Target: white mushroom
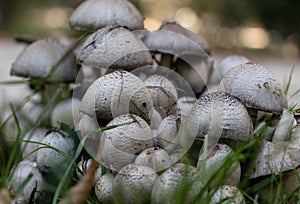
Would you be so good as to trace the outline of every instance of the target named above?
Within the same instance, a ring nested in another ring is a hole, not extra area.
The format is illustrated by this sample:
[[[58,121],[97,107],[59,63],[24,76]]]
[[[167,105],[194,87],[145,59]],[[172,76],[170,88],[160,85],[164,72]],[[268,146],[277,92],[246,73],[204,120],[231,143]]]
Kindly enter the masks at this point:
[[[44,39],[38,40],[28,46],[21,52],[16,60],[12,65],[11,71],[11,75],[34,78],[45,78],[49,74],[51,70],[61,59],[67,51],[67,48],[60,44],[58,40],[51,38]],[[48,81],[56,81],[71,82],[75,81],[77,73],[77,69],[75,65],[75,60],[74,55],[71,54],[58,66],[47,80]]]
[[[181,163],[177,163],[169,168],[163,173],[159,177],[155,183],[152,192],[151,199],[151,203],[155,204],[166,203],[175,203],[177,196],[183,196],[183,193],[187,193],[185,198],[184,203],[190,203],[202,190],[204,185],[199,176],[196,172],[197,172],[195,167]],[[205,197],[205,191],[202,196]]]
[[[171,166],[171,159],[168,153],[163,149],[157,147],[154,147],[146,149],[137,156],[134,163],[139,165],[148,166],[150,167],[157,172],[161,171]]]
[[[141,14],[131,2],[126,0],[87,0],[78,6],[72,14],[69,21],[71,29],[78,30],[82,30],[93,29],[95,30],[102,27],[110,25],[117,25],[127,27],[132,30],[143,29],[143,18]]]
[[[37,152],[39,145],[40,144],[32,143],[29,141],[36,142],[41,142],[46,135],[47,131],[47,129],[40,128],[36,129],[37,130],[27,132],[23,138],[23,140],[28,140],[28,142],[24,141],[21,144],[23,156],[24,159],[28,160],[35,161],[37,156]]]
[[[96,68],[104,68],[121,69],[125,70],[130,71],[136,68],[152,64],[152,58],[147,48],[144,44],[136,35],[125,28],[121,27],[108,26],[100,29],[88,37],[82,45],[80,55],[76,58],[80,63]]]
[[[284,109],[279,122],[274,133],[272,140],[272,142],[285,141],[288,139],[292,130],[293,125],[297,122],[296,121],[292,113],[291,113],[286,109]]]
[[[241,167],[238,161],[233,161],[232,159],[233,151],[228,145],[222,144],[216,144],[212,152],[210,152],[207,156],[203,155],[199,155],[199,157],[197,165],[197,169],[201,172],[205,173],[205,179],[207,183],[209,181],[208,185],[211,187],[215,186],[216,182],[218,185],[221,181],[224,184],[236,186],[239,184],[241,175]],[[225,164],[231,164],[224,168]]]
[[[219,187],[213,195],[209,203],[210,204],[216,204],[220,203],[227,204],[246,204],[246,202],[243,195],[236,186],[225,185],[220,187]]]
[[[151,96],[144,82],[134,75],[128,72],[124,71],[115,71],[115,72],[105,75],[99,78],[91,85],[82,99],[81,104],[80,111],[92,117],[96,114],[97,118],[101,120],[102,119],[108,121],[119,115],[129,113],[134,113],[138,115],[142,114],[147,118],[149,118],[149,113],[153,106]]]
[[[42,175],[37,168],[37,166],[36,162],[28,161],[29,160],[24,160],[19,163],[14,169],[12,173],[11,177],[8,183],[8,186],[12,188],[13,192],[19,189],[23,183],[27,179],[31,176],[31,178],[22,189],[22,190],[19,195],[15,198],[15,202],[18,203],[36,203],[41,196],[43,192],[45,189],[45,185],[46,183],[43,178]]]
[[[172,83],[165,77],[160,75],[152,75],[147,78],[144,82],[146,85],[151,95],[154,107],[162,116],[163,117],[167,116],[173,113],[175,113],[175,110],[177,102],[177,98],[178,98],[176,89]]]
[[[138,116],[131,114],[127,114],[125,115],[121,115],[112,120],[107,126],[112,128],[103,132],[101,136],[100,147],[99,149],[101,158],[99,158],[106,167],[114,171],[118,171],[126,165],[130,163],[133,163],[137,155],[141,152],[146,149],[154,146],[154,141],[150,127],[143,119]]]
[[[112,189],[113,195],[114,200],[124,203],[147,203],[150,201],[152,189],[158,176],[154,170],[149,167],[135,164],[129,164],[124,167],[119,171],[114,180]]]
[[[98,201],[99,201],[104,204],[108,203],[112,203],[113,199],[112,192],[112,185],[114,177],[114,175],[110,173],[106,173],[98,179],[96,180],[95,189],[95,193],[97,197]]]

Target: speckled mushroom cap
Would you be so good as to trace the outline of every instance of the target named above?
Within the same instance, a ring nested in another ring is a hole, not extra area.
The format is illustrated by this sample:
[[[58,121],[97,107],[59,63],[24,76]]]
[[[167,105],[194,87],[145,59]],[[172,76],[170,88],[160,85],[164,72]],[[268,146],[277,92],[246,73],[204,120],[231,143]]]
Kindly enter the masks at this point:
[[[118,126],[111,129],[104,131],[101,136],[100,145],[99,149],[101,157],[102,164],[111,170],[118,171],[126,165],[130,163],[133,163],[137,155],[144,150],[150,147],[154,147],[154,141],[151,129],[149,125],[140,117],[133,114],[124,114],[126,115],[121,115],[113,119],[107,126]]]
[[[19,55],[15,61],[12,65],[11,69],[10,74],[22,77],[37,78],[45,78],[50,72],[53,67],[64,55],[67,51],[68,48],[63,46],[59,41],[53,38],[44,38],[46,39],[41,39],[34,42],[25,48]],[[78,69],[76,67],[75,58],[73,54],[70,54],[56,69],[47,80],[48,81],[71,82],[75,81]]]
[[[263,66],[256,63],[249,62],[233,68],[227,72],[223,78],[220,84],[220,90],[222,90],[237,98],[247,107],[265,111],[272,112],[280,113],[284,110],[282,109],[287,106],[287,103],[283,91],[282,87],[280,83],[270,71]]]
[[[95,30],[102,27],[110,25],[116,25],[126,27],[133,30],[143,29],[144,25],[143,22],[143,18],[141,14],[134,5],[130,2],[126,0],[86,0],[81,4],[77,7],[70,17],[69,22],[71,29],[78,30],[94,29]]]
[[[107,204],[112,203],[113,198],[112,195],[112,184],[114,179],[114,175],[110,173],[106,173],[98,179],[97,180],[95,186],[95,194],[97,197],[98,201],[99,201],[104,204]]]
[[[300,154],[300,150],[298,144],[296,147],[288,142],[281,141],[274,143],[264,140],[263,140],[259,147],[256,157],[254,161],[254,167],[253,171],[250,176],[250,178],[254,178],[258,177],[272,174],[277,175],[285,171],[294,169],[300,165],[300,160],[299,156]]]
[[[191,110],[189,115],[185,118],[184,123],[187,130],[192,131],[190,134],[197,134],[197,137],[204,138],[205,135],[208,134],[208,138],[215,139],[223,138],[232,139],[238,141],[245,141],[249,140],[252,135],[253,129],[253,125],[249,116],[247,110],[243,104],[238,100],[230,95],[223,92],[214,92],[207,95],[200,97],[196,102]]]
[[[77,59],[80,63],[96,68],[104,68],[121,69],[125,70],[130,71],[136,68],[152,64],[152,58],[147,48],[144,44],[135,34],[131,32],[127,29],[123,27],[108,26],[98,30],[94,33],[89,36],[82,45],[80,53],[77,57]]]
[[[148,34],[147,38],[145,39],[145,43],[150,50],[155,50],[172,54],[176,54],[180,55],[185,54],[197,54],[205,56],[211,52],[208,46],[207,42],[198,35],[189,30],[184,28],[175,22],[165,22],[159,29]]]
[[[220,187],[219,187],[213,195],[210,201],[210,204],[216,204],[220,203],[227,204],[246,204],[246,202],[243,196],[243,195],[236,186],[225,185]]]
[[[80,111],[92,117],[96,114],[97,118],[106,120],[110,121],[112,119],[116,116],[128,113],[133,113],[140,114],[139,111],[141,111],[145,116],[149,118],[149,113],[153,106],[151,96],[144,82],[134,75],[128,72],[124,71],[115,71],[115,72],[105,75],[97,79],[88,89],[81,101]]]
[[[175,86],[166,77],[159,75],[150,75],[144,82],[146,85],[151,95],[154,107],[163,117],[167,116],[173,113],[175,113],[178,95],[177,96],[177,91]]]
[[[134,164],[128,164],[119,171],[115,178],[113,182],[113,186],[112,190],[114,199],[117,200],[122,201],[122,203],[126,203],[130,204],[135,203],[149,203],[151,196],[151,192],[156,180],[157,180],[158,176],[152,168],[145,166]]]
[[[190,165],[185,164],[181,163],[177,163],[172,166],[165,171],[159,176],[153,188],[151,198],[151,203],[155,204],[166,203],[174,203],[174,199],[177,193],[181,194],[180,193],[181,189],[188,188],[189,190],[185,202],[186,203],[190,203],[200,192],[204,185],[200,179],[197,174],[196,168]]]
[[[225,181],[225,184],[236,186],[239,184],[241,175],[241,167],[239,162],[238,161],[234,161],[230,166],[226,172],[222,172],[222,174],[215,175],[215,173],[219,171],[222,167],[226,161],[231,161],[227,159],[232,155],[233,151],[228,145],[224,144],[216,144],[216,145],[212,151],[206,156],[208,157],[203,157],[200,154],[197,165],[197,168],[200,172],[205,171],[206,173],[206,181],[208,181],[212,179],[208,186],[212,187],[214,186],[221,181]],[[214,178],[211,177],[214,176]],[[205,166],[204,164],[205,161]],[[225,180],[223,179],[226,178]]]
[[[156,147],[154,147],[146,149],[137,156],[134,163],[139,165],[148,166],[150,167],[157,172],[165,169],[171,166],[171,159],[169,155],[164,149]]]
[[[220,77],[223,78],[223,77],[230,69],[239,65],[242,64],[246,63],[250,61],[247,57],[240,55],[230,55],[228,56],[227,56],[220,61],[217,67],[219,72]]]

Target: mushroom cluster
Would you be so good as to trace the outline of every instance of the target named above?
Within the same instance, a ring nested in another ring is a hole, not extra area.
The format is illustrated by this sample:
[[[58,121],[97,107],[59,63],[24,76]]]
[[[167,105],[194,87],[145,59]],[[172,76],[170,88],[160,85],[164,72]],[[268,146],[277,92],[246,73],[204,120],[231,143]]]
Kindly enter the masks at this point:
[[[243,56],[229,56],[221,61],[216,69],[210,48],[203,38],[175,22],[164,22],[158,30],[150,32],[144,29],[143,17],[133,4],[126,0],[87,0],[78,6],[72,14],[69,21],[71,29],[85,32],[85,37],[79,39],[77,48],[72,47],[67,48],[58,40],[50,38],[35,41],[25,49],[12,65],[11,74],[24,77],[28,77],[32,80],[42,78],[43,84],[37,86],[36,92],[46,89],[46,99],[53,102],[45,112],[49,117],[37,117],[37,128],[32,131],[25,131],[22,143],[23,161],[15,167],[8,185],[15,191],[29,178],[33,178],[15,200],[22,203],[28,203],[54,194],[53,189],[48,192],[47,186],[56,186],[66,178],[81,179],[90,167],[92,159],[100,164],[93,183],[95,195],[101,203],[121,202],[126,203],[200,203],[209,200],[209,203],[246,203],[244,198],[238,187],[243,176],[253,179],[273,173],[276,175],[283,171],[289,170],[300,165],[299,128],[293,114],[287,110],[287,103],[282,86],[270,71],[262,65],[254,62]],[[248,164],[237,146],[256,142],[260,145],[256,148],[257,156],[251,160],[254,167],[250,173],[244,169]],[[258,113],[273,118],[280,116],[280,121],[275,124],[266,123],[262,129]],[[56,101],[53,87],[61,87],[57,83],[64,83],[68,94],[62,94]],[[220,80],[219,84],[213,84],[210,80],[214,71],[219,73]],[[257,141],[258,135],[270,128],[267,136]],[[47,121],[51,129],[44,129],[41,121]],[[82,145],[86,148],[80,153],[75,153]],[[209,86],[217,87],[214,91],[210,91]],[[84,160],[75,160],[81,155]],[[76,176],[71,174],[75,167]],[[78,137],[82,142],[78,145]]]

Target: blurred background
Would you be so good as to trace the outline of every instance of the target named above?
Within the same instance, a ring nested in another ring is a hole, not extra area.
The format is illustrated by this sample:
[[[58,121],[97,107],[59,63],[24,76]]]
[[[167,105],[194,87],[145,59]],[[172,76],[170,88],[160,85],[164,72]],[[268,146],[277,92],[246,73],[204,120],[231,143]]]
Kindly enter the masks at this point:
[[[217,64],[220,59],[229,54],[235,53],[244,55],[262,64],[271,69],[284,85],[286,86],[291,69],[295,67],[293,78],[291,91],[297,91],[300,87],[300,66],[299,54],[300,46],[300,0],[263,0],[259,1],[251,0],[211,0],[207,1],[197,0],[131,0],[145,17],[145,27],[150,30],[156,30],[164,20],[174,20],[183,26],[199,34],[207,40],[212,49],[212,56]],[[76,33],[70,30],[68,24],[68,19],[73,10],[83,1],[81,0],[42,0],[32,0],[28,1],[20,0],[0,0],[0,69],[5,67],[6,73],[0,76],[0,80],[4,78],[5,74],[9,76],[9,68],[19,52],[24,48],[24,44],[15,43],[14,37],[22,37],[30,40],[48,36],[54,36],[65,35],[74,36]]]

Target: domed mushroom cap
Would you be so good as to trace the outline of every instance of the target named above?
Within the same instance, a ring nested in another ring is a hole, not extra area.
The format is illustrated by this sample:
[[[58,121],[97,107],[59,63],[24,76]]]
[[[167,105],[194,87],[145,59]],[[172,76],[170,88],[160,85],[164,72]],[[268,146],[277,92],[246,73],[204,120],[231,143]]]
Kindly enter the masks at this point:
[[[114,179],[114,175],[110,173],[106,173],[98,179],[97,180],[95,186],[95,193],[97,197],[98,201],[99,201],[104,204],[108,203],[112,203],[113,198],[112,195],[112,184]]]
[[[253,125],[250,117],[244,105],[240,101],[226,93],[222,92],[216,92],[200,97],[196,102],[191,110],[189,114],[184,121],[184,125],[186,126],[186,129],[191,131],[190,135],[191,134],[195,134],[202,139],[207,133],[209,138],[213,138],[217,139],[222,138],[226,138],[235,140],[240,141],[245,141],[249,140],[252,135],[253,129]]]
[[[175,113],[178,95],[177,96],[177,91],[175,87],[166,77],[159,75],[152,75],[147,78],[144,82],[146,85],[151,95],[154,107],[163,116],[167,116],[173,113]]]
[[[150,147],[154,147],[154,140],[152,134],[151,128],[143,119],[138,116],[131,114],[124,114],[126,115],[121,115],[112,120],[107,126],[115,126],[114,128],[104,131],[101,136],[100,147],[100,152],[102,163],[108,168],[115,171],[118,171],[126,165],[130,163],[133,163],[137,155],[144,150]]]
[[[237,98],[247,107],[270,112],[275,112],[279,113],[283,111],[283,108],[287,106],[287,103],[280,83],[270,71],[263,66],[259,64],[248,62],[250,63],[242,64],[229,70],[222,80],[220,84],[220,88],[224,91]]]
[[[163,149],[157,147],[154,147],[146,149],[137,156],[134,163],[139,165],[148,166],[152,168],[152,169],[156,171],[160,171],[165,169],[171,166],[171,159],[168,153]]]
[[[246,204],[246,202],[244,198],[242,193],[236,188],[238,187],[228,185],[224,185],[224,186],[219,187],[215,193],[213,195],[210,201],[210,204],[224,203],[225,204]]]
[[[153,106],[151,96],[144,82],[134,75],[128,72],[124,71],[115,71],[115,72],[105,75],[97,79],[88,89],[83,98],[81,102],[80,111],[92,117],[96,114],[97,118],[106,120],[110,121],[114,117],[124,114],[129,113],[133,113],[140,114],[140,110],[145,116],[145,117],[149,118],[149,113]]]
[[[12,65],[10,74],[22,77],[39,78],[45,78],[49,74],[51,70],[65,54],[68,48],[64,47],[58,40],[51,38],[47,38],[45,39],[37,40],[25,48],[19,55],[16,60]],[[61,63],[51,75],[47,81],[56,81],[71,82],[75,81],[77,73],[77,69],[75,63],[75,58],[73,54],[72,54]]]
[[[41,195],[45,188],[45,183],[46,183],[43,178],[42,175],[36,167],[36,162],[29,161],[27,160],[23,160],[16,166],[11,176],[8,184],[12,189],[14,191],[18,190],[24,182],[28,177],[32,173],[32,177],[26,184],[22,189],[21,187],[22,191],[19,194],[15,200],[18,202],[22,203],[37,202],[38,197],[41,196]]]
[[[185,202],[186,203],[190,203],[199,193],[202,189],[204,185],[199,178],[195,167],[181,163],[177,163],[169,168],[163,173],[159,176],[153,188],[151,198],[151,203],[157,204],[162,203],[173,203],[172,201],[175,199],[176,195],[181,193],[181,190],[189,188]]]
[[[205,171],[207,175],[205,179],[207,180],[205,181],[213,180],[209,184],[209,186],[213,187],[217,183],[219,183],[226,177],[225,184],[230,185],[236,186],[239,184],[241,175],[241,167],[239,162],[237,161],[232,162],[232,163],[226,172],[222,171],[222,175],[215,175],[216,172],[220,171],[220,170],[228,160],[229,161],[229,157],[232,155],[233,151],[228,145],[222,144],[216,144],[212,152],[209,153],[206,158],[202,157],[200,154],[197,165],[197,169],[200,171]],[[204,167],[204,161],[205,163],[205,169],[203,169]],[[213,179],[212,178],[212,176],[215,176]]]
[[[126,0],[86,0],[75,9],[70,18],[69,22],[71,29],[78,30],[94,29],[95,30],[102,27],[112,25],[116,25],[126,27],[133,30],[143,29],[144,25],[143,24],[143,18],[141,14],[132,3]]]
[[[219,63],[217,67],[219,72],[220,77],[223,78],[223,77],[230,69],[239,65],[242,64],[249,62],[250,60],[244,56],[240,55],[230,55],[222,59]]]
[[[183,54],[200,54],[204,56],[210,54],[210,50],[206,41],[196,34],[191,31],[184,28],[175,22],[165,22],[159,29],[148,34],[147,38],[145,39],[145,43],[150,50],[157,50],[161,52],[166,52],[166,53],[182,55]]]
[[[136,68],[152,64],[152,58],[147,48],[144,44],[135,34],[131,32],[127,29],[122,27],[109,26],[100,29],[88,37],[81,47],[81,51],[79,55],[77,60],[81,63],[95,68],[105,68],[122,69],[130,71]]]
[[[158,176],[154,170],[149,167],[135,164],[129,164],[122,168],[118,173],[115,178],[113,182],[113,195],[114,199],[121,201],[124,203],[146,203],[150,201],[151,193],[153,187]]]

